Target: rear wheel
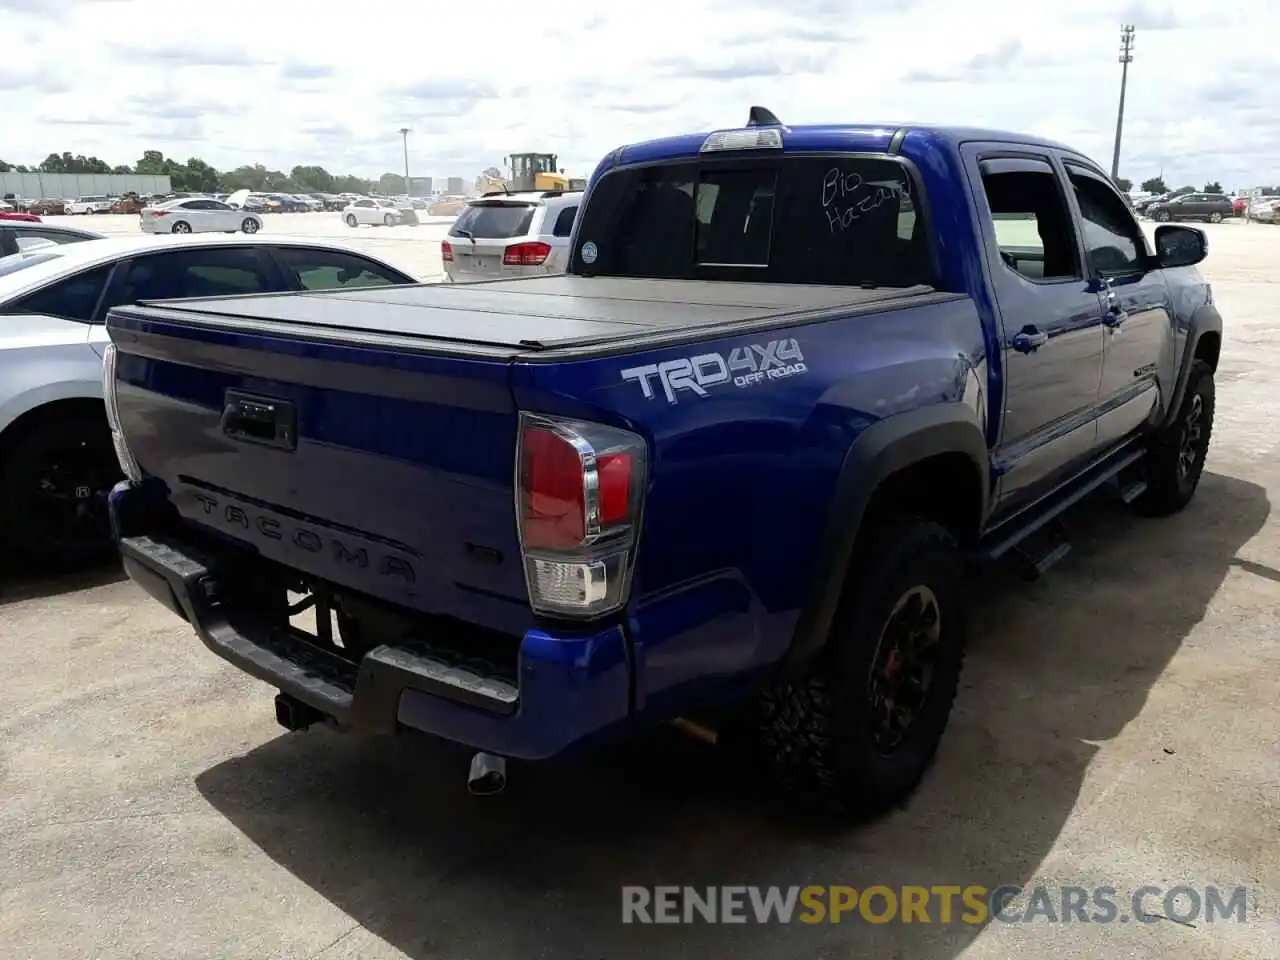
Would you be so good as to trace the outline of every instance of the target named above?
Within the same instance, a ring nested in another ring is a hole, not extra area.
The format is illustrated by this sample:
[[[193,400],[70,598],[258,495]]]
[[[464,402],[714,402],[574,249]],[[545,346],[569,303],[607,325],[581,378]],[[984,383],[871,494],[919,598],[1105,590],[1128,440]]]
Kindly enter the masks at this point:
[[[186,221],[177,221],[172,225],[171,232],[179,234],[189,234],[193,231],[191,227]]]
[[[949,531],[928,520],[899,516],[879,526],[862,547],[824,653],[803,678],[787,680],[765,694],[762,704],[760,739],[763,758],[777,782],[792,798],[859,819],[874,816],[909,796],[931,764],[948,721],[963,661],[965,632],[964,573],[960,549]]]
[[[348,214],[345,219],[346,224],[350,227],[355,229],[358,225],[357,217],[353,214]]]
[[[1223,220],[1223,214],[1219,212],[1212,212],[1209,217],[1209,221],[1213,223],[1221,223]]]
[[[77,417],[40,424],[18,440],[5,454],[0,483],[0,533],[8,544],[36,560],[74,564],[107,557],[112,549],[106,496],[122,477],[105,419]]]
[[[384,225],[389,227],[395,225],[396,219],[394,215],[388,214],[384,216]]]

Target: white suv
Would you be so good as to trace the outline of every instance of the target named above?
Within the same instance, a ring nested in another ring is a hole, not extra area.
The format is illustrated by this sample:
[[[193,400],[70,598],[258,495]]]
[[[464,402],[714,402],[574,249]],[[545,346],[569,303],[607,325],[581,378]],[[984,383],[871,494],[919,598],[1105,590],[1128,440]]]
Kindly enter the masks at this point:
[[[96,195],[98,196],[82,196],[67,206],[65,213],[75,215],[86,215],[110,213],[111,201],[107,196]]]
[[[440,248],[445,273],[450,282],[465,282],[489,279],[559,273],[566,270],[574,221],[583,196],[582,191],[536,191],[532,192],[490,194],[468,203],[458,216]]]

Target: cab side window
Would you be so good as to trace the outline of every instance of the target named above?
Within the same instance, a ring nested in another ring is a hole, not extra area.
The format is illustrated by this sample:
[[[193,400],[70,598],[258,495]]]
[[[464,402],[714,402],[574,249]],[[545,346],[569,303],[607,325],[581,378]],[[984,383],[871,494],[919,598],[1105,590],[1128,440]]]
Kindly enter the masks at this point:
[[[67,278],[26,296],[5,310],[10,314],[39,314],[87,323],[91,321],[112,268],[110,263]]]
[[[1080,261],[1075,233],[1059,179],[1047,161],[1003,158],[983,161],[981,165],[982,181],[1002,260],[1009,269],[1031,280],[1042,281],[1081,278]]]
[[[1071,164],[1066,166],[1079,208],[1086,252],[1093,269],[1103,276],[1118,276],[1143,272],[1145,268],[1146,245],[1140,229],[1125,204],[1113,190],[1095,176]]]

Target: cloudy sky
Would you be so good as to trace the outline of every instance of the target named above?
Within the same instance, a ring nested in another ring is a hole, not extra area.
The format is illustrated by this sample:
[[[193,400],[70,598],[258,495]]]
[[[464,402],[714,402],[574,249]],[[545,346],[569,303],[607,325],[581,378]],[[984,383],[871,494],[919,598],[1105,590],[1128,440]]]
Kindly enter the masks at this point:
[[[1163,170],[1171,185],[1220,179],[1227,188],[1280,182],[1280,0],[1076,0],[1063,4],[1010,4],[993,0],[660,0],[623,4],[475,2],[471,0],[362,0],[358,4],[186,0],[0,0],[0,160],[33,164],[52,151],[94,154],[113,164],[133,162],[149,147],[180,157],[199,156],[220,169],[258,161],[278,169],[315,162],[333,171],[373,175],[402,169],[400,127],[409,125],[411,172],[468,178],[512,151],[556,151],[572,175],[586,175],[599,157],[622,142],[742,124],[751,103],[765,104],[787,122],[918,121],[993,126],[1051,136],[1078,146],[1109,168],[1119,82],[1119,25],[1136,24],[1135,61],[1131,68],[1121,173],[1138,181]]]

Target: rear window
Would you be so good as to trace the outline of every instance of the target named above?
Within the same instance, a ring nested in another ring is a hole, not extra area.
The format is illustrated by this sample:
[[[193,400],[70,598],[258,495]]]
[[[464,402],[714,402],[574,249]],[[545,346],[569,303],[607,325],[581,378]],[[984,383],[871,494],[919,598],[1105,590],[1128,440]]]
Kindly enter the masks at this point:
[[[0,277],[8,275],[38,264],[57,259],[61,255],[53,252],[29,253],[20,252],[0,258]]]
[[[766,160],[717,159],[656,165],[609,173],[599,181],[581,215],[571,270],[588,275],[849,285],[902,286],[933,282],[927,232],[907,167],[892,158],[793,156]]]
[[[527,235],[536,209],[532,204],[498,202],[468,205],[459,215],[450,231],[451,236],[470,236],[476,239],[507,239]]]

